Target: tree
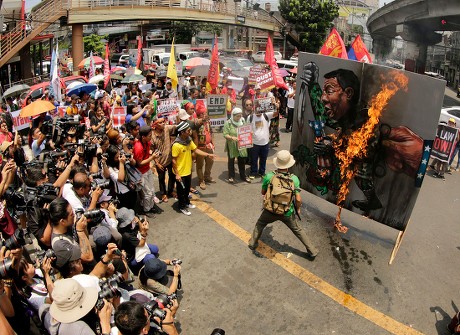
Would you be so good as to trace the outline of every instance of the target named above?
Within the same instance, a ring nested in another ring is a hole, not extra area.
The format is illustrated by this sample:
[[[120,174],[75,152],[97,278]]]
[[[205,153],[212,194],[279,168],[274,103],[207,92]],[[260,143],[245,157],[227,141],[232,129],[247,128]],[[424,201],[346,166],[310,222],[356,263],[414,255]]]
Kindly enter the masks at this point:
[[[299,50],[317,53],[323,44],[329,30],[333,25],[332,21],[339,16],[339,8],[334,0],[280,0],[279,9],[281,16],[289,23],[294,26],[295,31],[298,33],[299,37],[300,46]]]
[[[180,44],[184,43],[185,44],[191,43],[192,37],[197,35],[197,33],[201,31],[205,31],[213,33],[218,35],[219,37],[222,32],[222,25],[218,24],[208,23],[198,23],[186,21],[174,21],[171,27],[170,32],[171,39],[175,36],[175,43]]]
[[[83,37],[84,47],[84,51],[88,56],[92,50],[93,54],[97,53],[97,55],[102,56],[105,51],[105,44],[100,40],[106,39],[107,41],[108,37],[106,36],[102,36],[94,34],[90,34],[92,35],[85,36]]]

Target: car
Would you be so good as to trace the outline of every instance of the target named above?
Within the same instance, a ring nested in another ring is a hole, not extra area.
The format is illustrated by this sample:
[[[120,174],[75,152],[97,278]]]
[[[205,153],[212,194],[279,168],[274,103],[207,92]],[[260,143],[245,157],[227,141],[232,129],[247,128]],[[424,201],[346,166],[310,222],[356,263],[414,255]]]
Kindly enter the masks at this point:
[[[245,69],[249,71],[250,71],[250,68],[254,66],[254,63],[250,60],[246,58],[239,57],[234,59]]]
[[[26,102],[29,96],[33,99],[37,99],[41,97],[46,89],[50,88],[49,87],[50,82],[46,81],[32,86],[31,87],[27,92],[27,93],[22,101]],[[81,76],[67,76],[69,77],[64,77],[60,78],[61,88],[67,88],[70,84],[74,82],[87,83],[87,79],[85,77]]]
[[[294,61],[281,60],[277,61],[278,68],[292,69],[296,68],[298,65],[298,63]]]
[[[224,67],[230,70],[232,75],[238,77],[244,78],[249,76],[249,70],[244,67],[238,62],[236,58],[232,58],[222,57],[220,58],[219,59],[219,65],[221,72]]]
[[[265,51],[259,51],[252,55],[254,56],[253,57],[255,62],[265,62]],[[283,59],[282,54],[278,51],[274,51],[274,53],[275,59],[278,61]]]
[[[441,115],[440,113],[439,123],[443,123],[447,124],[450,118],[454,118],[456,122],[457,126],[458,125],[460,124],[460,106],[451,106],[453,107],[449,107],[441,109]]]

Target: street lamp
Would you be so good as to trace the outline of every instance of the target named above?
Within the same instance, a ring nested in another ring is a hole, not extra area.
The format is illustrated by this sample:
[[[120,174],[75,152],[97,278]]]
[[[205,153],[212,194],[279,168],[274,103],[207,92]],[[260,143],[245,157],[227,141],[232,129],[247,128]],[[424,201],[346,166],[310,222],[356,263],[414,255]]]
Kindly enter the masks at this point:
[[[253,10],[256,11],[262,11],[269,15],[272,18],[276,20],[281,27],[280,31],[283,36],[283,51],[284,55],[283,56],[285,60],[287,56],[286,49],[286,27],[287,23],[284,23],[279,20],[275,15],[274,17],[274,11],[270,11],[270,12],[263,8],[261,8],[259,3],[255,3],[253,6]]]

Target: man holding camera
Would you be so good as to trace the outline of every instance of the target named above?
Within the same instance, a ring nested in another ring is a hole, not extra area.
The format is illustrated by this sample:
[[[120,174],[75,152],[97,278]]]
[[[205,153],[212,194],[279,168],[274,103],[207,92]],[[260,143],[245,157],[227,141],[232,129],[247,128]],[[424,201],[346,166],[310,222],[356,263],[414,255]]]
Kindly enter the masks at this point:
[[[32,131],[32,135],[33,141],[31,147],[33,156],[35,157],[39,156],[42,151],[45,150],[47,142],[46,143],[46,135],[42,133],[40,129],[35,127]],[[53,150],[54,148],[54,143],[50,140],[51,141],[48,141],[49,148]]]
[[[119,335],[136,335],[149,334],[151,320],[158,324],[163,332],[169,335],[179,335],[174,324],[174,316],[178,308],[178,304],[176,298],[171,300],[172,305],[165,306],[162,310],[166,313],[164,319],[162,320],[157,316],[151,315],[148,309],[137,302],[132,301],[120,303],[115,313],[115,325],[117,326]],[[158,309],[158,303],[154,306]]]
[[[65,184],[62,193],[62,197],[67,200],[70,204],[74,211],[81,211],[92,210],[96,208],[99,197],[102,195],[103,191],[100,186],[96,186],[92,191],[92,186],[91,179],[86,172],[78,172],[74,175],[72,184]]]

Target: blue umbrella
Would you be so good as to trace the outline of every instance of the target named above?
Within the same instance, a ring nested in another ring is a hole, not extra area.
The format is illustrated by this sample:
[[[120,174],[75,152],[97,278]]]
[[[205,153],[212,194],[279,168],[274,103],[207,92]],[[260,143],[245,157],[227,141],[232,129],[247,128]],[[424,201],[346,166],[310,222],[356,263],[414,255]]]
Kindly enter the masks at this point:
[[[81,84],[76,86],[72,88],[67,92],[67,96],[70,96],[74,94],[79,95],[82,93],[87,93],[89,94],[97,89],[97,85],[95,84],[88,83],[86,84]]]

